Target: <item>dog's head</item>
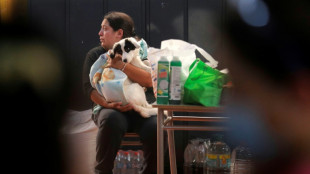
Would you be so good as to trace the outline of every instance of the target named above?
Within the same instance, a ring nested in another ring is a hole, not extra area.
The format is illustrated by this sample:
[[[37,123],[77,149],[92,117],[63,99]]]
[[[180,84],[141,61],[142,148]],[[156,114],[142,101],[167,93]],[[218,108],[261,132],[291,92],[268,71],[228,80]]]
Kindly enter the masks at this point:
[[[140,47],[139,43],[137,42],[135,38],[131,37],[127,38],[125,38],[114,44],[112,51],[112,52],[110,55],[110,56],[112,59],[114,58],[116,53],[121,54],[122,56],[122,61],[125,62],[130,62],[137,53],[136,52]]]

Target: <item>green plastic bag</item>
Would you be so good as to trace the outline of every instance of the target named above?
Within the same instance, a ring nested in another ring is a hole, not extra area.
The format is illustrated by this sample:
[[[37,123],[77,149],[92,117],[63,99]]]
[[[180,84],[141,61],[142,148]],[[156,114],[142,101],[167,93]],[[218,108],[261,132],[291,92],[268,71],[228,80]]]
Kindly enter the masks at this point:
[[[227,83],[228,79],[227,74],[222,73],[218,70],[214,69],[207,65],[198,58],[189,66],[189,75],[184,85],[184,89],[183,104],[195,104],[207,106],[219,106],[223,85]]]

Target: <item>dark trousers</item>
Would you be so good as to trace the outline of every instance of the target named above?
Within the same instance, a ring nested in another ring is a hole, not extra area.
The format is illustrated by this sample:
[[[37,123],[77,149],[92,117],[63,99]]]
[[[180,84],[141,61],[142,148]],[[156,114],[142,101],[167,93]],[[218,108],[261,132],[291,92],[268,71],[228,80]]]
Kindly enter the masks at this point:
[[[123,137],[126,132],[133,132],[139,134],[141,141],[143,145],[144,158],[145,160],[142,173],[145,174],[156,174],[157,164],[157,123],[156,116],[152,116],[149,118],[144,118],[134,111],[124,112],[120,112],[116,110],[110,109],[102,109],[98,114],[93,116],[93,120],[98,127],[98,132],[96,142],[96,159],[97,163],[95,167],[95,174],[112,174],[113,164],[114,166],[114,160],[118,151]]]

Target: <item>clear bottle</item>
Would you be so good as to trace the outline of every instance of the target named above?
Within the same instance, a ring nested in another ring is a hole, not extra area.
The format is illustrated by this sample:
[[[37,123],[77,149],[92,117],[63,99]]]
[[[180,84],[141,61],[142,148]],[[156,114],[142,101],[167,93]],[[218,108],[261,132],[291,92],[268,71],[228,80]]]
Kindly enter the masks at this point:
[[[169,61],[166,56],[161,56],[161,57],[158,62],[157,82],[157,104],[168,104],[169,102],[169,65]]]
[[[133,151],[131,150],[129,150],[125,152],[126,160],[126,174],[134,174],[133,161]]]
[[[198,159],[199,143],[200,139],[191,139],[188,144],[186,148],[185,147],[184,156],[184,164],[183,168],[184,170],[184,174],[196,174],[196,173],[198,169],[198,163],[199,157]]]
[[[193,173],[198,174],[203,174],[203,168],[205,163],[207,151],[210,147],[210,139],[205,139],[197,138],[198,144],[196,149],[195,158],[195,168],[194,166],[195,172]]]
[[[124,164],[123,163],[123,159],[124,161],[123,156],[123,151],[121,150],[120,149],[117,153],[114,163],[113,174],[121,174],[121,170],[122,170]]]
[[[138,151],[134,151],[133,156],[133,161],[132,165],[134,172],[132,173],[137,174],[138,174],[140,170],[142,167],[141,160],[142,160],[139,152]]]
[[[195,165],[194,170],[195,168],[194,173],[197,174],[203,174],[203,166],[205,159],[205,155],[206,151],[204,143],[204,140],[200,138],[195,139],[198,141],[198,142],[195,149],[196,149],[195,154]]]
[[[122,160],[123,158],[123,164],[121,170],[121,174],[127,174],[127,166],[128,152],[126,151],[124,151],[123,156]]]
[[[169,95],[169,104],[181,104],[181,79],[182,63],[179,58],[180,57],[174,56],[173,57],[173,58],[170,62],[170,78]]]
[[[239,145],[233,150],[231,160],[231,174],[250,174],[254,173],[253,168],[253,156],[251,152],[250,148],[244,145]]]
[[[143,151],[142,150],[138,150],[138,159],[139,157],[138,165],[139,171],[142,169],[144,161]]]
[[[211,145],[208,151],[207,150],[207,154],[204,166],[204,174],[212,174],[219,173],[226,174],[230,173],[231,153],[231,151],[229,147],[223,140],[223,136],[219,135],[218,135],[215,140]]]
[[[132,158],[132,164],[133,172],[134,174],[138,174],[141,169],[142,169],[143,163],[143,153],[140,149],[139,151],[133,151]]]
[[[184,174],[193,174],[193,168],[194,152],[194,147],[193,140],[190,140],[187,145],[184,151],[184,164],[183,166]]]

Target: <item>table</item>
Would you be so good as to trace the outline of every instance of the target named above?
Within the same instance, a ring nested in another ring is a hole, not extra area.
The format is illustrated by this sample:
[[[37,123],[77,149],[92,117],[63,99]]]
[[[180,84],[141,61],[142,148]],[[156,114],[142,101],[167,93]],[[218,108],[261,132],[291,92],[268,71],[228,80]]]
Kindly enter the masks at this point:
[[[209,107],[190,105],[152,105],[154,108],[158,108],[157,123],[157,174],[164,174],[164,145],[163,134],[166,129],[168,137],[169,158],[170,164],[171,174],[177,174],[177,171],[175,155],[174,130],[179,130],[202,131],[225,131],[226,129],[225,127],[215,126],[198,126],[194,125],[180,126],[174,126],[172,121],[195,121],[214,122],[218,122],[227,121],[229,117],[211,117],[189,116],[174,116],[172,112],[201,112],[216,113],[220,113],[224,111],[224,107]],[[167,112],[166,115],[163,113]]]

